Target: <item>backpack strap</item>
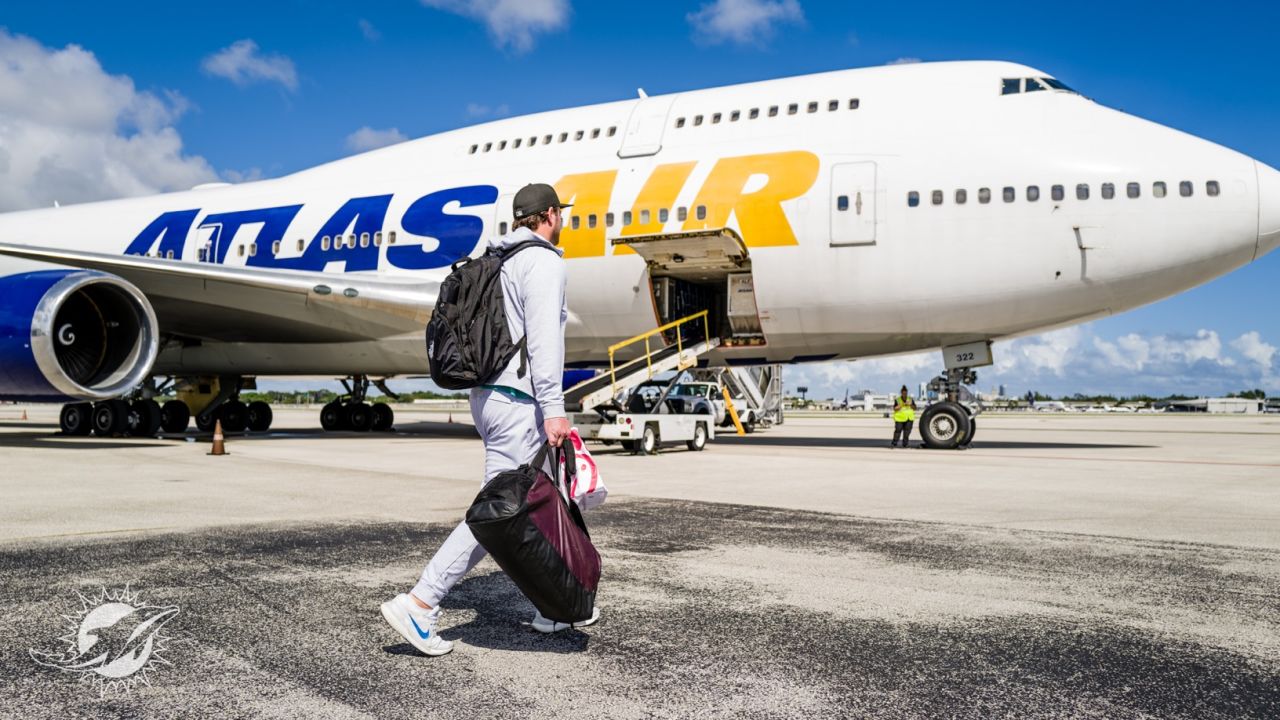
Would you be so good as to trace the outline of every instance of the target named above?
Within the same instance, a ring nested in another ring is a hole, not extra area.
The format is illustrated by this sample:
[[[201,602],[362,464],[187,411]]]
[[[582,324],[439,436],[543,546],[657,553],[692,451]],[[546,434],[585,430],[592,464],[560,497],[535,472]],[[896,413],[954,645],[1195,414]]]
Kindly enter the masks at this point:
[[[554,247],[544,240],[539,239],[523,241],[505,249],[490,248],[488,251],[493,253],[498,256],[503,263],[518,253],[530,247],[541,246],[554,251]]]
[[[504,263],[518,253],[531,247],[540,246],[554,251],[554,247],[544,240],[526,240],[504,249],[491,248],[487,251],[495,254],[499,259],[500,263]],[[527,372],[529,357],[527,347],[527,335],[517,343],[521,360],[517,373],[517,377],[523,379]]]

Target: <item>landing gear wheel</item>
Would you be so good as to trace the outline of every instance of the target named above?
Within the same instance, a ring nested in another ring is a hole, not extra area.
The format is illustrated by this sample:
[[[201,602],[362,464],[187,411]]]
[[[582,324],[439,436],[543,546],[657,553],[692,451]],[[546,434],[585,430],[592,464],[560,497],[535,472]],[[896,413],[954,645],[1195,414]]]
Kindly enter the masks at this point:
[[[147,399],[134,401],[131,405],[132,416],[130,433],[135,436],[150,437],[155,437],[161,428],[162,420],[162,409],[158,402]]]
[[[687,441],[687,446],[689,450],[697,452],[703,450],[706,445],[708,435],[706,425],[702,423],[698,423],[695,428],[694,439]]]
[[[352,430],[363,432],[370,430],[373,422],[373,412],[369,405],[365,403],[354,403],[344,407],[344,412],[347,426]]]
[[[345,418],[344,408],[340,402],[334,401],[323,406],[320,412],[320,421],[324,430],[329,431],[335,431],[343,429]]]
[[[920,422],[920,433],[925,446],[932,449],[954,449],[962,445],[968,435],[970,419],[967,410],[958,404],[947,401],[932,404],[923,412]]]
[[[195,420],[197,428],[200,432],[213,432],[216,426],[216,423],[219,416],[220,410],[216,410],[206,414],[201,414],[197,415]]]
[[[97,436],[106,437],[124,433],[128,426],[128,418],[130,411],[128,404],[121,400],[108,400],[94,404],[92,418],[93,431]]]
[[[92,414],[93,406],[89,403],[73,403],[62,406],[59,423],[61,433],[70,436],[88,436],[92,430]]]
[[[273,412],[270,406],[266,402],[260,401],[254,401],[249,404],[247,410],[247,425],[249,430],[257,432],[263,432],[269,430],[273,420]]]
[[[169,400],[161,408],[161,428],[167,433],[177,433],[186,432],[190,419],[190,410],[186,404],[179,400]]]
[[[379,402],[372,404],[372,410],[373,416],[371,429],[376,432],[383,432],[390,431],[394,423],[394,411],[388,404]]]
[[[222,423],[224,432],[242,432],[248,427],[248,408],[246,404],[238,400],[232,400],[223,404],[218,411],[218,416]]]
[[[654,425],[647,425],[644,430],[641,440],[639,442],[640,451],[647,455],[654,455],[658,454],[660,446],[660,438],[658,434],[657,429]]]
[[[973,441],[974,435],[976,432],[976,417],[971,415],[969,417],[969,426],[967,435],[960,445],[963,447],[969,447]]]

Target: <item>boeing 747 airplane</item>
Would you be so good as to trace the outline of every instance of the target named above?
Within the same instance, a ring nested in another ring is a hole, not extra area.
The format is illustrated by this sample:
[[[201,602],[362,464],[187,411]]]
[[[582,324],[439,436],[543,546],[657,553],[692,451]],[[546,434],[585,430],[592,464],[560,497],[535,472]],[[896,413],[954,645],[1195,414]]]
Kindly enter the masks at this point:
[[[508,230],[514,192],[528,182],[550,182],[573,208],[561,238],[569,268],[567,359],[580,368],[608,362],[610,345],[706,309],[714,347],[701,360],[714,366],[856,358],[942,348],[945,371],[939,385],[952,394],[991,358],[991,341],[1084,322],[1168,297],[1251,262],[1280,244],[1280,172],[1228,148],[1097,104],[1041,70],[1004,62],[952,62],[855,69],[635,99],[511,118],[416,139],[272,180],[0,215],[0,398],[62,402],[64,432],[185,429],[192,413],[202,429],[221,416],[228,425],[266,429],[270,407],[240,403],[237,394],[257,376],[325,374],[352,378],[352,396],[327,410],[326,428],[355,413],[355,426],[390,427],[390,412],[363,404],[368,379],[424,374],[423,329],[449,266]],[[938,403],[921,420],[938,436],[963,445],[965,420],[952,403]],[[152,399],[172,382],[187,392],[162,408]]]

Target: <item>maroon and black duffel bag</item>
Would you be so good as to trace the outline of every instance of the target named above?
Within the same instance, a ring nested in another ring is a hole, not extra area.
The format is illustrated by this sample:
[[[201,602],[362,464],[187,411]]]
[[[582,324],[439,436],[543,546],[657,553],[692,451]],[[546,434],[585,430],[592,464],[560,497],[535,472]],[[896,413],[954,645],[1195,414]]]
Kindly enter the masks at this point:
[[[545,467],[548,456],[558,477],[560,465],[558,452],[545,443],[531,462],[496,476],[481,490],[467,512],[466,521],[476,539],[546,618],[567,623],[587,621],[592,615],[601,571],[600,556],[591,541],[579,508],[559,490],[560,478],[549,475]],[[564,486],[568,493],[576,467],[571,443],[566,440],[562,445],[566,456]]]

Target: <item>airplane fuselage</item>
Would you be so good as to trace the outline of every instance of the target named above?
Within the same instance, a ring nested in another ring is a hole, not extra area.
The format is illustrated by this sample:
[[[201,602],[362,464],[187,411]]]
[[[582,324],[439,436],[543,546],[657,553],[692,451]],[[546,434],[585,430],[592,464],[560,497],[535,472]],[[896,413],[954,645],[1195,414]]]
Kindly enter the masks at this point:
[[[616,238],[731,227],[747,244],[760,330],[752,342],[717,349],[710,363],[799,361],[893,354],[1036,332],[1122,311],[1172,295],[1240,267],[1276,246],[1275,210],[1260,195],[1280,191],[1274,170],[1216,144],[1098,105],[1075,93],[1051,87],[1038,70],[1007,63],[945,63],[843,71],[590,106],[497,121],[415,140],[271,180],[0,216],[0,236],[5,242],[153,256],[195,263],[441,280],[455,260],[477,252],[508,225],[511,195],[528,182],[550,182],[573,208],[561,240],[569,266],[567,360],[580,364],[603,362],[609,345],[651,329],[662,320],[646,261]],[[239,342],[194,337],[166,343],[153,369],[160,374],[421,374],[425,367],[421,332],[357,343]]]

